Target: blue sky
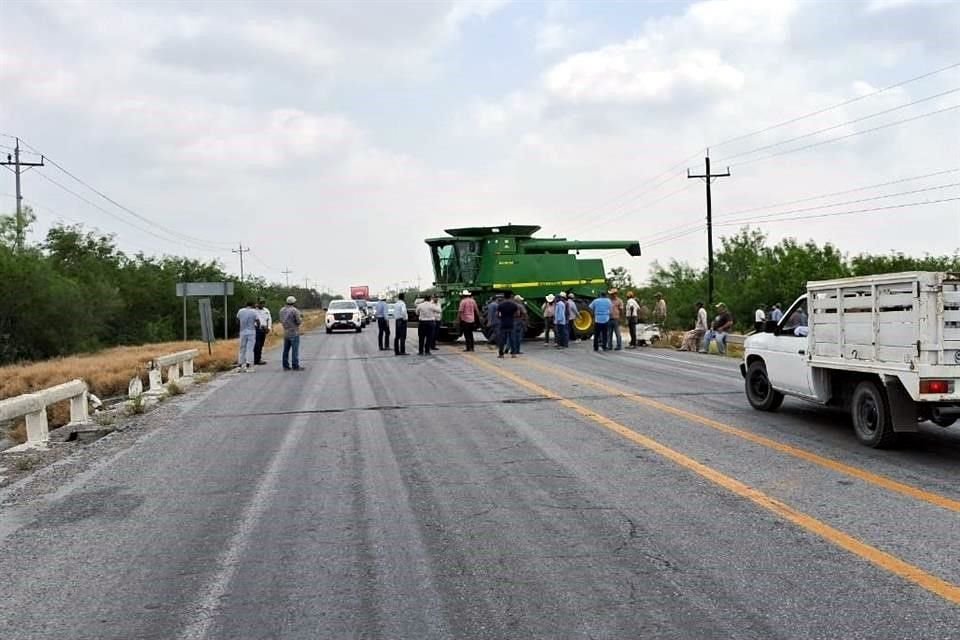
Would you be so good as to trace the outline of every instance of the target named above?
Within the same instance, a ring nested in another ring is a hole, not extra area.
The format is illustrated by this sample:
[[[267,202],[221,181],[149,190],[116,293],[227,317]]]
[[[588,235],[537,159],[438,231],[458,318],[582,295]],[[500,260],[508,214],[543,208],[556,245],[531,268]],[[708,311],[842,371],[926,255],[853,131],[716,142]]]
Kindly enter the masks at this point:
[[[821,213],[960,197],[958,172],[918,177],[960,167],[960,111],[924,115],[960,104],[960,66],[876,94],[878,89],[960,62],[960,3],[914,0],[839,2],[707,0],[696,2],[512,2],[505,0],[447,0],[432,2],[78,2],[9,0],[0,6],[0,133],[22,138],[107,194],[158,224],[149,229],[51,167],[24,178],[25,198],[38,212],[37,239],[58,219],[114,233],[123,249],[217,258],[236,269],[230,246],[253,246],[247,269],[280,282],[284,267],[340,293],[353,283],[381,288],[402,280],[429,282],[429,264],[423,240],[451,226],[539,223],[548,236],[640,239],[644,256],[604,255],[609,266],[626,266],[642,281],[653,261],[681,260],[700,266],[705,261],[702,184],[685,179],[686,167],[701,171],[704,146],[712,145],[715,163],[734,172],[714,189],[717,222],[745,220],[772,235],[833,242],[848,252],[950,253],[960,247],[959,201],[813,219],[759,218],[801,207],[768,205],[909,178],[908,182],[808,202],[807,207],[864,199],[862,204],[817,209]],[[730,144],[717,143],[859,97],[864,98]],[[43,175],[76,190],[108,211],[92,207],[47,181]],[[0,183],[0,208],[12,210],[12,184]],[[822,141],[823,146],[764,159],[765,155]]]

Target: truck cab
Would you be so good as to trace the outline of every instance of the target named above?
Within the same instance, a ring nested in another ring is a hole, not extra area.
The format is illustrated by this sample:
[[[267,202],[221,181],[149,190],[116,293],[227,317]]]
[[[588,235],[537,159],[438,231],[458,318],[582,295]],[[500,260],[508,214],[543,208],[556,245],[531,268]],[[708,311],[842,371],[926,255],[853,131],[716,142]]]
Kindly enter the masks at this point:
[[[756,410],[776,411],[787,395],[824,405],[840,407],[850,411],[855,434],[862,443],[876,448],[894,444],[899,433],[917,431],[919,422],[926,420],[943,427],[953,424],[960,415],[960,275],[931,272],[906,272],[807,283],[807,290],[788,309],[779,322],[769,322],[763,331],[745,339],[743,360],[740,366],[748,401]]]

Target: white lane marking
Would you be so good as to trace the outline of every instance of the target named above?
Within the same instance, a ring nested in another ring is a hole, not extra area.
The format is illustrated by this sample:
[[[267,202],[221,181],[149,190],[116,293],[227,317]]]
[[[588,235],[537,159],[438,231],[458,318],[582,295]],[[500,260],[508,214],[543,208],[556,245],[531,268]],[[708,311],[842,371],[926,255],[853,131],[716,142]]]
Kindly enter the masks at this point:
[[[224,597],[241,564],[242,559],[251,541],[253,532],[264,516],[273,496],[278,491],[277,482],[304,431],[301,427],[304,418],[293,422],[254,490],[253,496],[244,510],[237,529],[215,561],[217,569],[205,586],[199,592],[193,621],[187,624],[176,637],[180,640],[199,640],[205,638],[215,623]]]

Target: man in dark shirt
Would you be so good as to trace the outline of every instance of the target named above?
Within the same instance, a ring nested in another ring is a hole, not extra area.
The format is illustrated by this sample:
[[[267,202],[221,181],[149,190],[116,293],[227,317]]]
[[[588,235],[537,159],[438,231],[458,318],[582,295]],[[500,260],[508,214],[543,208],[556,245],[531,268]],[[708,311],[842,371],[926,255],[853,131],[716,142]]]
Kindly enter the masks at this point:
[[[500,323],[500,330],[499,353],[498,358],[503,358],[506,349],[509,343],[511,357],[515,357],[519,351],[519,344],[513,344],[517,342],[516,335],[513,329],[515,321],[519,312],[519,307],[513,298],[513,292],[508,290],[504,295],[504,300],[500,302],[497,308],[497,313]]]

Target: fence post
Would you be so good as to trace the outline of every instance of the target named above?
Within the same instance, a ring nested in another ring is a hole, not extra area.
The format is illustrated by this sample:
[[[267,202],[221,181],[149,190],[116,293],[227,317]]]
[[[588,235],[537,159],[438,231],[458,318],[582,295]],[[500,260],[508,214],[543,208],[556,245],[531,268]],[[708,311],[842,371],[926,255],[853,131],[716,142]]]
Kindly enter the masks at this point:
[[[89,423],[88,402],[88,391],[83,391],[80,395],[70,398],[70,412],[71,416],[70,423],[72,425]]]
[[[44,443],[49,441],[49,432],[46,405],[43,405],[39,410],[26,414],[25,418],[26,420],[27,440],[27,444]]]

